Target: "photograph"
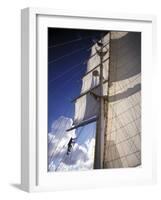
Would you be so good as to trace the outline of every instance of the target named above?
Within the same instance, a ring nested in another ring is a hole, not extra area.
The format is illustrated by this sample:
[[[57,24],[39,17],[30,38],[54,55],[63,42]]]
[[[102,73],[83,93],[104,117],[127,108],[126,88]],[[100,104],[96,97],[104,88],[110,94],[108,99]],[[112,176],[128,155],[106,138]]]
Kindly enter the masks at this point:
[[[86,170],[124,168],[132,168],[140,167],[142,162],[141,155],[141,36],[141,32],[134,32],[115,30],[108,30],[74,29],[68,28],[48,27],[48,44],[47,48],[48,54],[48,60],[47,97],[48,107],[47,122],[48,130],[46,130],[48,146],[48,161],[47,166],[48,172],[79,171]]]

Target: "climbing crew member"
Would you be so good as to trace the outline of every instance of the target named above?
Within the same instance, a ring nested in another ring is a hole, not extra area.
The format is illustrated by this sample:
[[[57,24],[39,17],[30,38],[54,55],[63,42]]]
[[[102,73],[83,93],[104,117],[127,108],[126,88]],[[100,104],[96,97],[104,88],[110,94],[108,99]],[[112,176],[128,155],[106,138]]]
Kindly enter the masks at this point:
[[[70,153],[73,146],[74,140],[75,139],[71,137],[71,138],[68,143],[67,155],[69,155],[69,153]]]

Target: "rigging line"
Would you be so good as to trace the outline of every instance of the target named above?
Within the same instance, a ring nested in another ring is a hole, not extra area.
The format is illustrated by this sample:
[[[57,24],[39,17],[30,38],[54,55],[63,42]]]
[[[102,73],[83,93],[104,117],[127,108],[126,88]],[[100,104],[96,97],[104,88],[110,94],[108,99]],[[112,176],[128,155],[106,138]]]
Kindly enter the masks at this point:
[[[66,155],[66,150],[62,158],[59,163],[55,169],[55,171],[57,171],[61,163],[63,162]],[[59,153],[60,154],[64,148],[64,147],[68,145],[68,141],[61,149]],[[58,160],[58,159],[57,158],[57,160]]]
[[[57,171],[60,165],[64,160],[66,153],[66,151],[63,157],[56,168],[55,171]],[[79,137],[80,135],[80,133],[84,127],[82,127],[79,133]],[[78,137],[77,136],[77,138],[78,138]],[[68,158],[68,157],[67,156],[67,158]]]
[[[63,119],[62,121],[58,121],[57,130],[55,134],[53,135],[56,135],[57,134],[60,127],[60,124],[61,126]],[[49,146],[53,140],[53,138],[52,138],[49,143]]]
[[[57,130],[55,134],[53,135],[56,135],[59,129],[62,124],[63,120],[61,121],[59,121],[57,128]],[[68,111],[63,110],[65,111],[60,115],[69,115],[70,112],[71,111],[66,109]],[[51,141],[52,143],[53,138],[52,138],[49,143],[50,146]],[[67,124],[67,119],[66,122]]]
[[[66,86],[68,85],[66,84],[73,80],[73,77],[77,77],[79,75],[80,76],[80,74],[79,73],[81,72],[82,74],[82,71],[80,71],[77,73],[74,75],[69,79],[62,83],[65,83],[61,85],[60,85],[59,89],[61,89],[65,87]],[[61,97],[63,96],[62,94]],[[64,97],[66,97],[65,95]],[[69,100],[68,99],[68,101],[69,101]],[[71,100],[70,99],[70,101],[71,101]]]
[[[50,141],[49,140],[48,145],[50,145],[53,140],[53,136]],[[59,120],[58,122],[58,126],[59,128],[59,126],[61,122]],[[55,134],[56,135],[58,130],[57,128],[57,130]]]
[[[60,146],[59,145],[62,139],[61,139],[55,149],[55,151],[53,151],[51,156],[50,159],[49,163],[50,163],[54,162],[52,161],[55,160],[55,154],[54,153],[59,150],[62,149],[58,147]],[[57,158],[58,156],[61,152],[60,150],[56,156]],[[61,148],[65,147],[66,144],[64,144],[63,147]]]
[[[91,49],[92,48],[91,44],[90,46],[77,49],[71,52],[57,58],[48,62],[48,64],[50,64],[58,61],[66,57],[70,56],[83,50],[87,50],[87,51]]]
[[[94,125],[91,129],[90,127],[90,132],[91,132],[93,133],[89,135],[93,135],[92,136],[90,140],[91,140],[96,137],[93,136],[96,134],[95,126]],[[72,160],[73,152],[77,152],[76,151],[79,147],[78,142],[77,145],[75,149],[73,149],[75,150],[70,153],[72,153],[70,157],[70,160]],[[84,125],[82,128],[81,126],[81,130],[80,130],[76,140],[77,141],[85,127]]]
[[[59,151],[56,157],[57,158],[55,158],[52,160],[53,164],[56,164],[57,161],[59,161],[60,157],[59,157],[61,154],[65,149],[63,149],[67,146],[68,142],[66,143],[60,148],[59,147]],[[65,152],[66,154],[66,151]]]
[[[58,127],[56,132],[55,135],[56,135],[60,127],[60,125],[61,125],[63,120],[60,122],[59,120],[58,126],[56,127]],[[66,115],[64,114],[69,115],[70,111],[71,110],[67,110],[67,112],[64,111],[62,114],[62,115]],[[54,138],[51,138],[51,139],[48,144],[49,145],[50,145]],[[66,122],[67,124],[67,121]]]
[[[77,137],[76,136],[76,141],[77,141],[85,127],[86,126],[82,126]],[[92,139],[96,133],[96,129],[95,131],[96,127],[93,126],[92,129],[94,130],[91,130],[92,134]],[[77,146],[75,150],[76,152],[76,150],[79,146],[77,142]],[[97,110],[96,106],[95,108],[95,112]],[[82,106],[81,104],[80,108]],[[73,152],[73,151],[72,150],[72,152]],[[71,158],[70,157],[70,159],[71,159]]]
[[[48,64],[50,64],[58,61],[66,57],[70,56],[83,50],[89,51],[94,45],[92,45],[78,49],[75,50],[69,53],[59,57],[53,60],[49,61],[48,60]],[[89,59],[94,56],[97,54],[92,54],[94,55],[91,55]],[[103,46],[105,47],[108,43]]]
[[[57,170],[62,162],[63,162],[63,160],[66,154],[66,151],[63,157],[58,165],[55,170],[56,172]],[[61,149],[59,152],[59,155],[61,153],[65,146],[67,146],[68,143],[66,143]],[[80,131],[81,131],[81,130],[80,129]]]
[[[76,152],[76,150],[77,150],[79,146],[77,142],[77,146],[76,146],[74,150],[74,146],[75,144],[73,145],[73,149],[74,151],[73,150],[70,154],[69,160],[71,161],[72,160],[73,152]],[[77,138],[76,136],[76,141],[77,141],[81,134],[84,128],[84,126],[82,127],[81,128],[79,132]],[[71,168],[72,170],[72,165]]]
[[[65,158],[66,156],[66,152],[65,152],[61,160],[55,169],[55,171],[57,171],[60,165]]]
[[[59,170],[63,168],[63,166],[61,168],[59,166],[61,165],[61,163],[64,163],[65,159],[64,159],[66,154],[66,151],[65,154],[62,159],[59,163],[55,171],[57,171],[59,167]],[[66,156],[66,162],[68,158],[68,162],[70,161],[70,157],[71,157],[71,152],[70,155]],[[67,143],[68,144],[68,143]],[[69,163],[68,163],[69,164]]]
[[[77,77],[79,75],[80,76],[80,71],[82,73],[84,69],[82,68],[81,70],[78,71],[73,76],[70,76],[70,78],[65,81],[64,81],[62,85],[61,84],[59,88],[57,86],[58,90],[59,90],[65,87],[65,86],[67,86],[67,83],[73,80],[74,77]],[[56,90],[54,90],[54,93]],[[52,87],[54,87],[52,86]],[[83,69],[83,70],[82,69]],[[81,70],[82,70],[82,71]],[[80,79],[81,80],[81,79]],[[62,96],[63,96],[63,95]]]
[[[79,38],[72,40],[62,43],[61,43],[54,45],[49,46],[48,48],[53,48],[61,46],[64,46],[78,41],[85,40],[89,38],[93,38],[93,36],[86,36],[88,37],[80,38]]]
[[[62,152],[62,149],[68,144],[64,144],[60,151],[59,152],[57,156],[57,159],[54,160],[55,162],[54,163],[59,159],[58,155]],[[49,164],[49,171],[51,169],[53,161],[53,159],[52,159],[50,163],[52,164]]]
[[[60,159],[59,158],[58,155],[61,153],[65,146],[66,147],[68,143],[68,142],[65,144],[60,148],[59,147],[60,150],[57,155],[57,159],[56,160]],[[66,153],[65,152],[65,154],[66,154]],[[56,162],[56,161],[55,160],[55,162]]]
[[[82,63],[82,65],[86,65],[89,60],[91,57],[88,58],[81,62],[76,64],[77,65],[75,65],[71,67],[67,70],[61,74],[56,77],[57,78],[52,79],[49,81],[50,83],[60,78],[66,74],[67,73],[73,70],[74,69],[75,69],[81,65]],[[99,67],[100,64],[95,67],[95,68]],[[86,75],[90,72],[88,72],[84,75]],[[93,68],[91,71],[92,71],[95,69]],[[106,61],[105,59],[104,63]],[[94,53],[93,56],[95,55]]]
[[[58,79],[62,77],[66,74],[74,69],[75,69],[81,65],[85,65],[86,63],[85,64],[86,59],[85,61],[79,63],[73,66],[64,72],[53,79],[52,78],[49,82],[49,84]]]
[[[52,163],[55,151],[53,151],[51,157],[50,156],[49,166],[51,162]],[[56,151],[58,149],[58,145],[57,146],[55,149]],[[60,139],[60,142],[58,143],[59,145],[61,141]],[[64,144],[63,148],[65,146]],[[58,155],[60,153],[59,151]],[[56,157],[58,157],[57,155]]]
[[[77,142],[77,146],[76,147],[74,146],[75,144],[73,146],[72,152],[70,153],[70,157],[69,158],[70,161],[72,161],[72,157],[73,157],[73,152],[76,152],[77,149],[78,149],[79,146]],[[75,140],[76,142],[75,143],[78,141],[78,140],[83,130],[84,130],[84,126],[80,128],[78,135],[77,135],[76,140]],[[71,171],[73,169],[73,165],[71,165]],[[75,147],[75,148],[74,147]]]
[[[75,152],[76,152],[80,145],[79,146],[77,142],[77,147],[76,145],[75,149],[72,149],[74,150],[70,153],[72,153],[70,157],[70,161],[72,161],[74,151]],[[73,165],[71,165],[71,171],[73,169]],[[81,130],[78,137],[80,136],[82,130]],[[84,127],[81,128],[84,129]]]
[[[67,132],[65,131],[63,132],[62,132],[60,141],[59,142],[56,148],[55,147],[55,151],[54,149],[52,155],[51,161],[52,160],[54,155],[57,151],[57,150],[61,148],[60,146],[59,148],[59,145],[63,138],[62,136]],[[65,126],[66,126],[68,121],[66,121]]]
[[[53,149],[52,154],[50,158],[50,163],[52,160],[55,153],[56,155],[57,149],[60,149],[58,148],[60,143],[62,139],[62,137],[66,131],[63,131],[60,136],[60,138],[61,138],[56,147],[55,149],[54,147],[54,151]],[[65,128],[66,126],[68,121],[66,119]],[[63,121],[63,120],[62,119],[62,121]]]

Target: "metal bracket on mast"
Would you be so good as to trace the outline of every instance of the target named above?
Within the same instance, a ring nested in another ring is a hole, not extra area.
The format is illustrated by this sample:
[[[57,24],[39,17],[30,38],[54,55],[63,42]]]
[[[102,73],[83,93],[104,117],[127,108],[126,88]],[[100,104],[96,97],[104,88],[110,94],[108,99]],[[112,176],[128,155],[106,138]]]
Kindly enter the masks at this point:
[[[97,54],[101,57],[104,57],[108,51],[109,50],[107,50],[103,52],[102,52],[98,50],[97,49],[96,47]]]

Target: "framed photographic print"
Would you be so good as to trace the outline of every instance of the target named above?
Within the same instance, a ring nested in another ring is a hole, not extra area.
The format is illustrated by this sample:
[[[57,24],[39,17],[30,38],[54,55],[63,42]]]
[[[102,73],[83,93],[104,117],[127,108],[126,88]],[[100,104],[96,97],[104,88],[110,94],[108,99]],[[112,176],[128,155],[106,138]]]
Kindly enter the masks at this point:
[[[154,52],[155,18],[151,16],[129,16],[104,13],[89,13],[53,10],[49,9],[27,8],[22,11],[22,90],[22,175],[22,188],[27,191],[48,191],[64,189],[105,187],[111,185],[151,183],[155,181],[155,158],[153,148],[154,133],[152,127],[151,102],[149,92],[152,86],[150,82],[151,70],[154,65],[152,56]]]

